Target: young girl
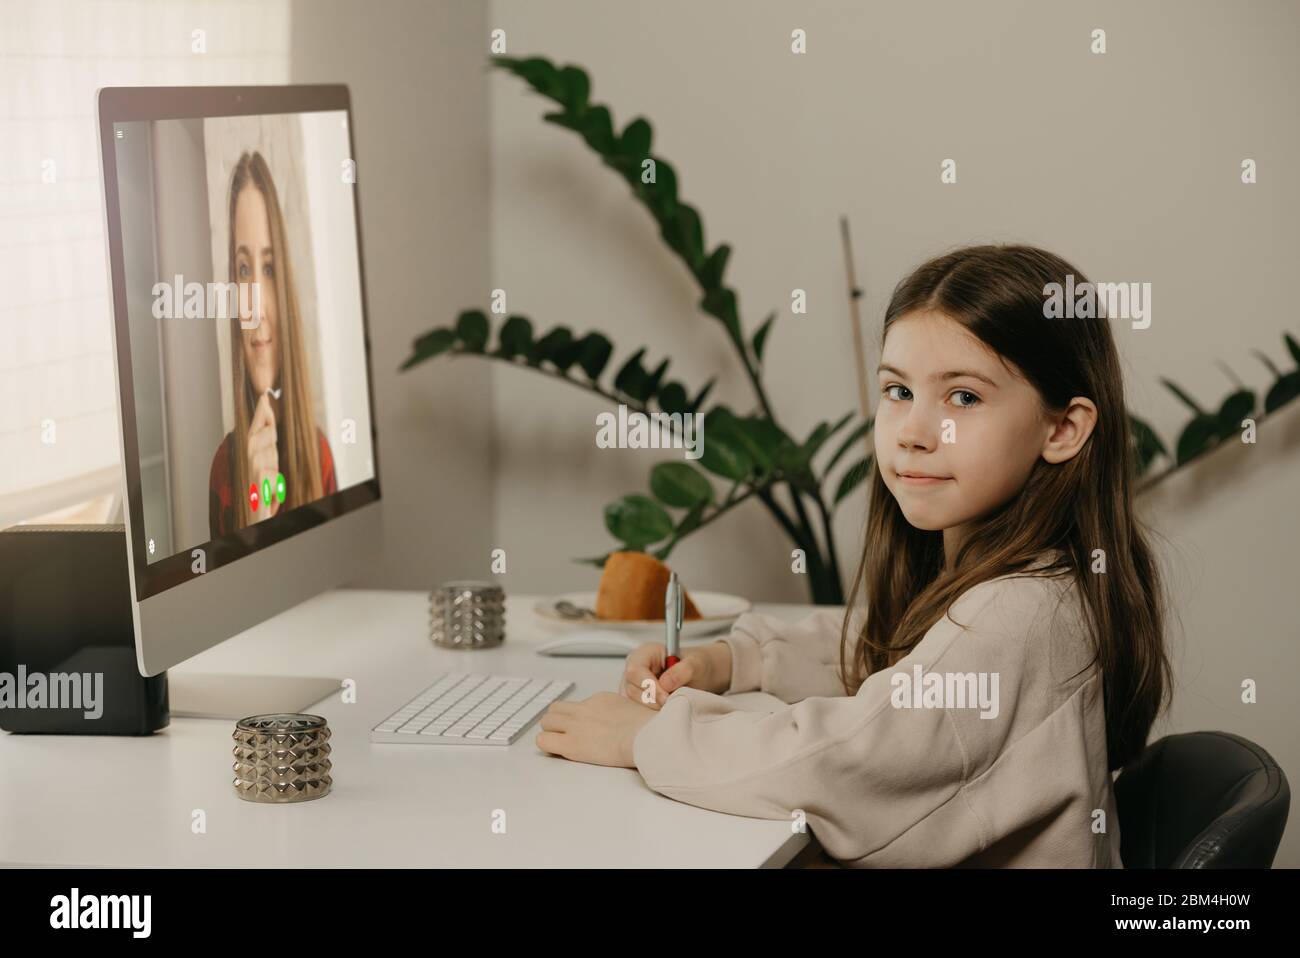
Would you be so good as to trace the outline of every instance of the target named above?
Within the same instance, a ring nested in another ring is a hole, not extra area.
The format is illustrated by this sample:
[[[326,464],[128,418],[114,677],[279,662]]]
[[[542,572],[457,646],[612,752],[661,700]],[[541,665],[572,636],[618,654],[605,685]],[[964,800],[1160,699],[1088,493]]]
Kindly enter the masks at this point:
[[[260,152],[243,152],[232,174],[229,201],[229,281],[259,284],[260,315],[253,317],[245,312],[231,319],[234,427],[219,444],[210,467],[209,530],[212,539],[338,491],[328,440],[315,424],[312,388],[282,212],[269,166]],[[283,502],[275,493],[283,475]]]
[[[822,609],[795,625],[755,613],[742,616],[725,639],[687,651],[682,661],[665,672],[663,645],[645,645],[628,657],[622,692],[554,704],[543,718],[538,747],[575,760],[637,768],[650,788],[683,802],[738,815],[804,822],[834,861],[847,866],[957,866],[1122,867],[1111,772],[1137,757],[1168,694],[1170,669],[1163,638],[1163,597],[1158,570],[1134,508],[1132,457],[1119,361],[1107,319],[1046,319],[1045,287],[1083,274],[1055,255],[1022,245],[960,248],[923,265],[897,287],[885,315],[866,542],[848,605],[865,592],[865,615]],[[790,703],[774,714],[736,708],[723,694],[758,689]],[[654,707],[642,705],[644,689],[655,696]]]

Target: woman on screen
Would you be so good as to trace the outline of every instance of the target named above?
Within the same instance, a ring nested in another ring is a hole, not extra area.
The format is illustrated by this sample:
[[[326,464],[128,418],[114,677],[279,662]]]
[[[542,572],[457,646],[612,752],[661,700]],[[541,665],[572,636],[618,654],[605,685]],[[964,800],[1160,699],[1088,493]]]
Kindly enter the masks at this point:
[[[234,426],[216,450],[210,472],[209,522],[212,539],[338,491],[331,450],[325,435],[316,426],[306,352],[282,214],[269,167],[261,153],[244,151],[232,173],[229,208],[229,281],[259,284],[259,296],[240,296],[239,316],[231,318],[231,362],[234,404]]]

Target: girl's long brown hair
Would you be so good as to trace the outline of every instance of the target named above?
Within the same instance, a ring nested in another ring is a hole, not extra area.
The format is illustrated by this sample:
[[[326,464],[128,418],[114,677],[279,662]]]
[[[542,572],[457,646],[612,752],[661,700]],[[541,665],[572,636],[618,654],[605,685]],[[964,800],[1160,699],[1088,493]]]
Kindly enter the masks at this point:
[[[260,190],[268,213],[275,278],[277,317],[277,349],[281,360],[282,418],[276,422],[281,471],[286,481],[286,499],[280,508],[291,509],[322,497],[319,441],[314,413],[313,397],[302,332],[292,266],[288,252],[283,217],[270,169],[260,152],[243,152],[232,174],[229,201],[229,281],[236,282],[235,206],[242,190],[250,187]],[[252,523],[252,514],[245,492],[250,484],[247,472],[247,441],[249,425],[257,400],[245,365],[239,316],[236,310],[231,323],[234,424],[231,456],[237,529]]]
[[[1130,762],[1143,749],[1152,724],[1168,698],[1172,673],[1164,642],[1164,593],[1160,574],[1134,506],[1135,468],[1120,365],[1108,318],[1049,319],[1044,316],[1045,287],[1073,274],[1076,287],[1088,280],[1065,260],[1038,248],[1012,245],[964,247],[924,263],[896,287],[885,314],[881,343],[893,323],[914,311],[935,310],[956,321],[1018,370],[1038,391],[1044,412],[1062,413],[1073,396],[1085,396],[1097,405],[1098,419],[1088,440],[1073,458],[1055,465],[1038,458],[1022,491],[996,511],[975,521],[945,574],[942,532],[916,529],[907,521],[872,458],[865,548],[847,601],[851,610],[862,590],[866,592],[866,619],[847,614],[841,638],[841,674],[851,696],[870,673],[893,666],[914,647],[962,593],[981,582],[1018,571],[1051,547],[1064,550],[1060,560],[1034,574],[1073,576],[1081,595],[1104,688],[1109,767],[1113,770]],[[1093,550],[1105,550],[1105,575],[1092,572]],[[850,650],[850,619],[864,622]]]

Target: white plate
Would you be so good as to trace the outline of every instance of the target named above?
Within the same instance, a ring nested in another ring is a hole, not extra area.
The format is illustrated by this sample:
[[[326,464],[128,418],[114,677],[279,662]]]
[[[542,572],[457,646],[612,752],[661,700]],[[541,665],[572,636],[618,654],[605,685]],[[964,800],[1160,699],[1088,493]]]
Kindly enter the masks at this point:
[[[665,630],[664,620],[631,620],[571,619],[561,616],[555,609],[556,602],[567,601],[580,608],[595,609],[596,592],[574,592],[550,597],[535,603],[534,613],[548,628],[566,631],[581,629],[588,630],[595,628],[663,637]],[[703,636],[726,631],[740,615],[751,610],[752,604],[749,600],[729,594],[688,590],[688,594],[703,618],[697,619],[684,619],[681,632],[683,638]]]

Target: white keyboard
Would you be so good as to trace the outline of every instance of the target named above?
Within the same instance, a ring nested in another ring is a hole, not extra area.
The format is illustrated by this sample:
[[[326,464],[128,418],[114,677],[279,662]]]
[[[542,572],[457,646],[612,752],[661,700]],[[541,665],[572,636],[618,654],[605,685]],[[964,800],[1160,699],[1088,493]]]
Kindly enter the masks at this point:
[[[370,742],[377,743],[510,745],[555,701],[573,689],[574,682],[464,673],[447,673],[370,731]]]

